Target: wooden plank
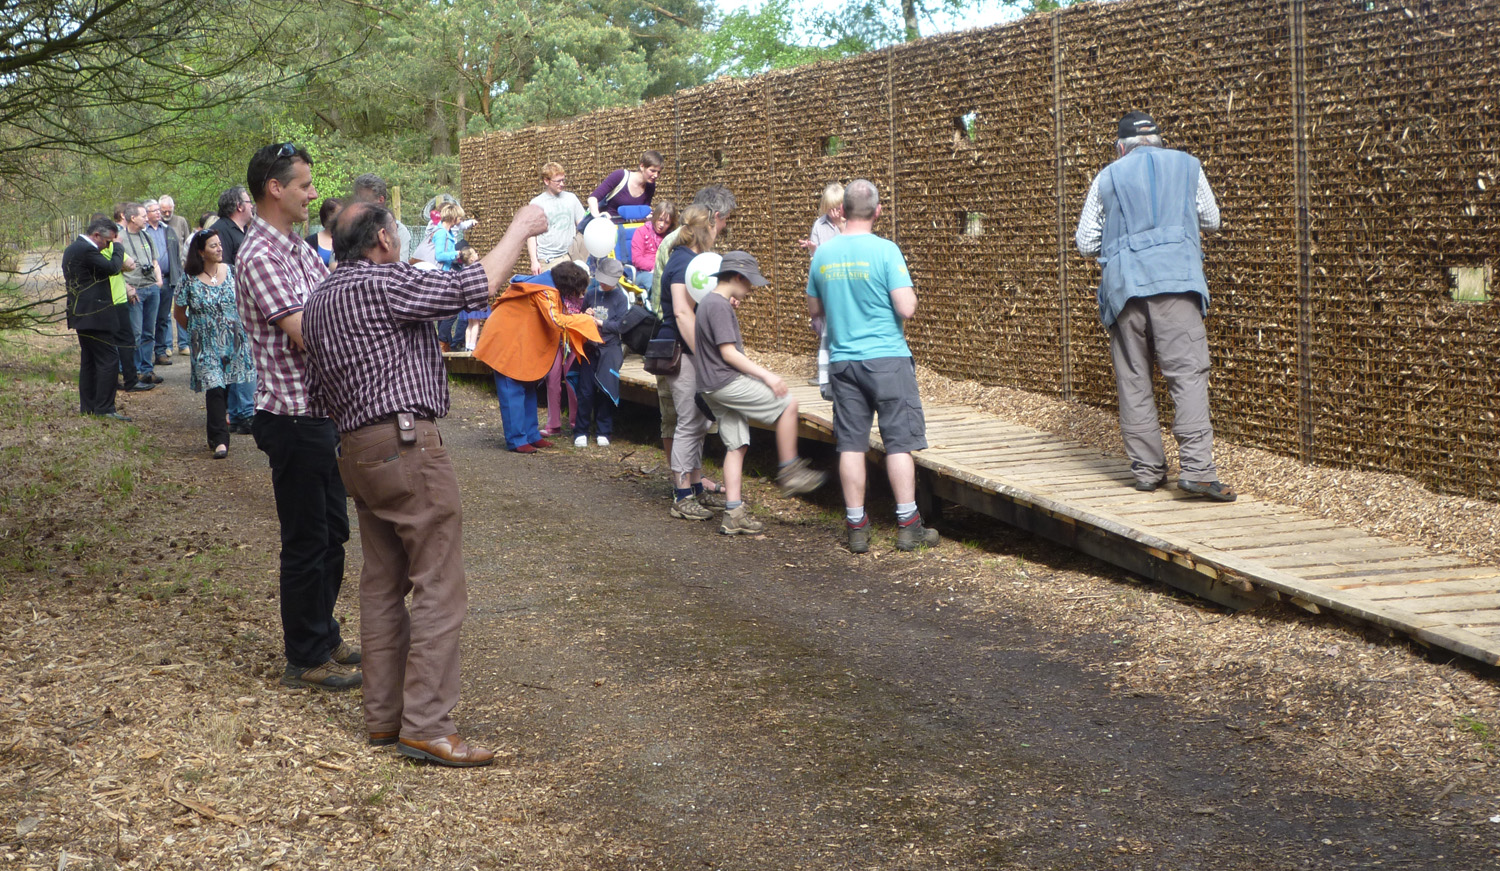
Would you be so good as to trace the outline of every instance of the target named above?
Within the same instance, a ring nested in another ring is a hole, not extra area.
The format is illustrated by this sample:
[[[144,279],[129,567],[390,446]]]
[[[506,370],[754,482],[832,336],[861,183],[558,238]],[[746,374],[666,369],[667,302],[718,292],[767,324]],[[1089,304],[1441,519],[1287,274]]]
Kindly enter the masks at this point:
[[[1019,483],[1032,484],[1039,487],[1047,487],[1085,482],[1099,483],[1112,482],[1117,486],[1123,485],[1126,489],[1132,489],[1133,475],[1127,470],[1111,473],[1101,470],[1067,472],[1061,470],[1049,472],[1045,469],[1039,471],[1030,466],[1016,468],[1007,474],[1010,479]]]
[[[1357,578],[1331,585],[1339,589],[1363,589],[1395,585],[1422,584],[1463,579],[1500,579],[1500,570],[1492,566],[1465,566],[1440,570],[1420,570],[1394,573],[1370,578]]]
[[[1121,513],[1129,516],[1136,522],[1148,525],[1156,520],[1163,522],[1182,522],[1187,520],[1262,517],[1277,517],[1283,519],[1296,516],[1287,514],[1282,506],[1256,501],[1247,501],[1232,503],[1206,503],[1203,499],[1188,497],[1177,497],[1159,506],[1147,506],[1130,509],[1122,509]],[[1150,518],[1139,517],[1135,515],[1158,515]]]
[[[1341,578],[1374,577],[1384,574],[1399,575],[1413,570],[1422,569],[1452,568],[1463,565],[1462,561],[1446,557],[1430,557],[1432,558],[1404,560],[1394,563],[1383,562],[1352,564],[1348,565],[1311,568],[1296,572],[1298,576],[1311,580],[1323,580]]]
[[[1424,614],[1419,616],[1430,618],[1441,618],[1449,621],[1456,627],[1462,629],[1485,626],[1500,626],[1500,609],[1490,609],[1488,610],[1449,612],[1438,614]]]
[[[929,439],[979,439],[991,437],[997,434],[1028,435],[1032,436],[1047,435],[1037,430],[1001,422],[997,419],[981,420],[971,418],[960,422],[941,423],[935,426],[930,424],[926,428]],[[1054,436],[1051,441],[1059,441]]]
[[[1301,541],[1279,544],[1246,544],[1219,548],[1232,551],[1244,558],[1267,561],[1278,558],[1310,555],[1345,558],[1358,558],[1364,550],[1383,551],[1397,546],[1390,541],[1362,534],[1338,540],[1336,545],[1329,542]],[[1404,556],[1429,555],[1427,551],[1409,550]]]
[[[1320,572],[1326,569],[1362,566],[1395,570],[1417,566],[1413,564],[1430,557],[1426,552],[1413,549],[1392,547],[1383,549],[1375,548],[1345,551],[1328,550],[1323,552],[1302,551],[1279,555],[1257,556],[1252,554],[1244,557],[1288,572],[1306,577],[1313,576],[1308,572]],[[1246,552],[1237,552],[1236,556],[1241,556]]]
[[[1097,473],[1111,473],[1118,470],[1118,465],[1087,454],[1053,454],[1048,456],[1036,457],[1019,464],[1010,462],[1005,458],[990,458],[967,455],[946,456],[945,462],[956,468],[966,468],[985,473],[987,477],[1013,481],[1012,473],[1020,471],[1048,475]]]
[[[1086,449],[1072,450],[1048,446],[1047,447],[976,450],[948,450],[940,454],[956,465],[991,468],[998,472],[1039,466],[1050,467],[1095,459],[1098,455],[1089,453]]]
[[[1495,613],[1494,619],[1482,621],[1488,623],[1500,623],[1500,593],[1490,592],[1477,594],[1445,596],[1439,596],[1421,599],[1409,599],[1401,601],[1398,606],[1418,614],[1450,616],[1450,613],[1488,611]]]
[[[991,453],[1014,453],[1023,450],[1030,453],[1044,453],[1052,451],[1068,455],[1086,455],[1100,459],[1109,459],[1106,455],[1096,449],[1072,443],[1050,440],[1023,442],[1012,444],[1000,439],[990,441],[961,444],[951,444],[942,449],[958,451],[977,456],[984,456]],[[1117,464],[1124,465],[1121,461],[1116,460]]]
[[[1372,601],[1391,600],[1416,600],[1434,597],[1442,597],[1458,595],[1500,594],[1500,578],[1439,581],[1417,584],[1397,584],[1365,588],[1360,591],[1364,597]],[[1399,605],[1400,601],[1393,602]]]
[[[1166,533],[1188,537],[1199,536],[1203,537],[1220,534],[1226,531],[1248,534],[1256,530],[1293,527],[1313,529],[1337,526],[1334,522],[1319,518],[1311,519],[1302,516],[1277,514],[1260,517],[1229,518],[1213,517],[1179,522],[1171,518],[1163,518],[1159,521],[1153,521],[1152,529]]]
[[[1215,535],[1198,535],[1199,539],[1220,550],[1237,551],[1244,548],[1285,544],[1329,542],[1365,537],[1364,531],[1328,525],[1329,526],[1309,528],[1298,524],[1280,524],[1275,526],[1257,527],[1247,530],[1236,530],[1237,534]]]

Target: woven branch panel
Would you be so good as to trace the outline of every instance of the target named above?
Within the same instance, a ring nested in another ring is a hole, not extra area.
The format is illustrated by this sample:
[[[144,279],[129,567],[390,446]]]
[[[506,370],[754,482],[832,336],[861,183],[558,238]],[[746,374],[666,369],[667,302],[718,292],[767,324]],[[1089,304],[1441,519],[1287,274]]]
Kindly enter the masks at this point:
[[[908,336],[918,359],[942,371],[1040,392],[1061,392],[1062,347],[1060,341],[1055,145],[1052,76],[1053,37],[1050,17],[1036,15],[1014,26],[918,43],[895,53],[893,80],[895,99],[896,228],[920,295],[921,315],[909,325]]]
[[[1316,125],[1309,137],[1312,230],[1315,249],[1311,288],[1315,335],[1312,363],[1315,438],[1313,460],[1321,463],[1411,472],[1441,489],[1496,498],[1500,444],[1495,418],[1500,372],[1500,311],[1493,305],[1454,302],[1447,269],[1496,263],[1500,242],[1500,6],[1493,2],[1324,2],[1307,4],[1309,103]]]
[[[1496,394],[1500,312],[1495,303],[1453,301],[1451,268],[1492,268],[1500,252],[1500,4],[1484,0],[1133,0],[1080,6],[991,29],[930,39],[851,59],[707,85],[628,109],[603,111],[562,124],[468,139],[461,146],[465,202],[481,219],[475,241],[493,244],[512,211],[540,191],[539,164],[559,159],[581,198],[606,174],[656,147],[668,160],[656,195],[684,206],[703,184],[727,183],[740,203],[719,249],[743,248],[757,255],[773,285],[740,310],[747,342],[769,350],[812,353],[804,296],[808,256],[797,244],[812,224],[823,184],[863,177],[880,186],[884,212],[876,230],[900,242],[922,302],[908,333],[918,361],[950,375],[1114,406],[1113,372],[1094,297],[1099,267],[1075,251],[1072,237],[1090,180],[1114,158],[1114,124],[1130,108],[1151,112],[1169,143],[1200,158],[1223,213],[1223,233],[1206,237],[1214,425],[1228,439],[1327,464],[1406,473],[1442,490],[1500,499]],[[1157,383],[1165,421],[1172,414],[1164,385]]]

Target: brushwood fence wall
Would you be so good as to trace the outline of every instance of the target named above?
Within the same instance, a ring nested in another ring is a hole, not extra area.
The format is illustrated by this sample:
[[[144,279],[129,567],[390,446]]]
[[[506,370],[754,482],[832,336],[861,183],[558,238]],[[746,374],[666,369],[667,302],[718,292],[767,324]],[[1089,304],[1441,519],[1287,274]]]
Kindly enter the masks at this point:
[[[627,109],[603,111],[562,124],[471,138],[462,143],[464,202],[480,219],[478,242],[493,242],[511,213],[539,191],[539,165],[561,160],[581,197],[609,170],[633,164],[643,148],[658,148],[668,159],[656,196],[685,204],[700,186],[723,181],[740,201],[724,245],[755,252],[773,285],[741,309],[747,340],[761,349],[812,354],[803,295],[808,257],[800,248],[825,182],[865,176],[879,184],[886,210],[878,230],[900,242],[923,304],[908,332],[917,360],[947,375],[1113,406],[1113,375],[1094,297],[1098,266],[1076,254],[1071,238],[1091,177],[1113,158],[1114,122],[1131,107],[1152,112],[1170,142],[1202,159],[1224,215],[1224,232],[1207,242],[1214,419],[1224,437],[1313,462],[1409,474],[1440,490],[1498,498],[1496,398],[1500,364],[1500,308],[1453,300],[1453,269],[1491,269],[1500,250],[1500,3],[1482,0],[1136,0],[1083,5],[986,30],[930,39],[851,59],[698,87]]]

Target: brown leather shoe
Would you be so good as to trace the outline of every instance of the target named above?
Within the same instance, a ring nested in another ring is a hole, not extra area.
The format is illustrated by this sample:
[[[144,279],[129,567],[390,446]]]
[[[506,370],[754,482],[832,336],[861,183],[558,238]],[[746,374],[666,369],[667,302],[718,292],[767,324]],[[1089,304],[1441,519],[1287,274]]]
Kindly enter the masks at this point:
[[[368,732],[368,745],[380,747],[393,745],[397,743],[399,738],[399,730],[390,731]]]
[[[403,738],[399,738],[398,750],[403,754],[413,758],[451,767],[475,767],[488,765],[494,760],[494,753],[486,748],[466,744],[459,734],[424,742]]]
[[[340,644],[330,655],[330,659],[342,665],[350,666],[362,664],[362,656],[360,648],[346,640],[341,640]]]

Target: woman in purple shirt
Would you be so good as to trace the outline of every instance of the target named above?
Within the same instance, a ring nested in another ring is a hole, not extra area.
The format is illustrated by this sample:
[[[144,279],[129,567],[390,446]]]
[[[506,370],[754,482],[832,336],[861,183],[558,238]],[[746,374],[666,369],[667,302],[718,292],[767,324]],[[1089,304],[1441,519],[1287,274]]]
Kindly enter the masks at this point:
[[[650,205],[654,196],[656,181],[664,164],[664,159],[658,151],[648,150],[641,155],[638,170],[632,171],[623,168],[610,173],[593,191],[587,202],[588,211],[596,218],[608,213],[617,221],[618,207],[632,205]]]

